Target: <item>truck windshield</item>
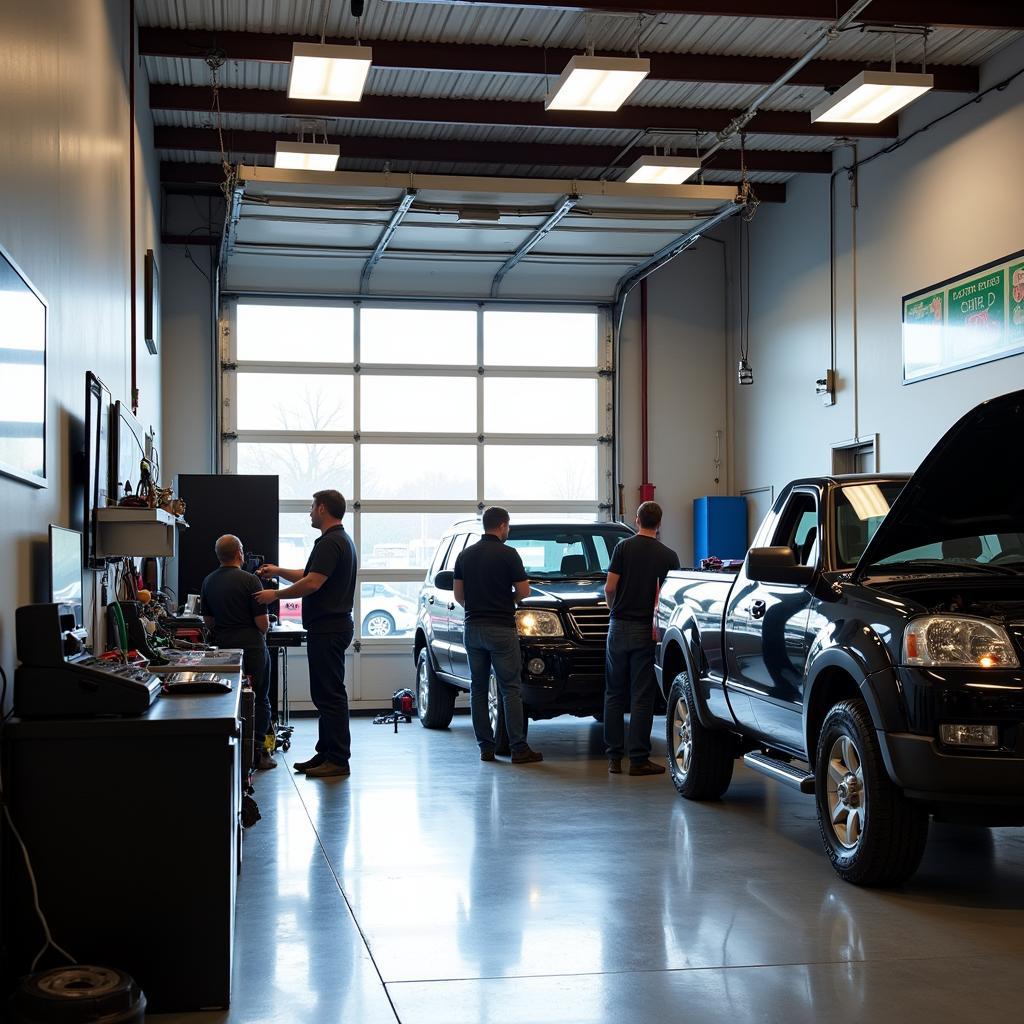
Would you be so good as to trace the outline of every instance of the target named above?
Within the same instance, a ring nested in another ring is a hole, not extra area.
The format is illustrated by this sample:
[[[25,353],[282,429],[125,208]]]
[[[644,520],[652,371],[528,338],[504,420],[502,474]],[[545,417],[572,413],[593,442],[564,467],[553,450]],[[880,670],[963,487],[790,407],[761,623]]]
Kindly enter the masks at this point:
[[[836,530],[837,552],[839,564],[844,567],[852,567],[858,563],[869,541],[874,534],[904,485],[901,481],[883,482],[876,483],[861,483],[845,485],[836,495]]]
[[[526,526],[519,529],[513,528],[506,543],[517,550],[530,577],[563,578],[597,576],[606,574],[614,548],[619,541],[632,535],[627,530],[604,527],[575,526],[570,528],[562,527]]]
[[[915,564],[930,568],[937,568],[939,563],[953,570],[965,568],[979,570],[1000,567],[1005,574],[1008,570],[1019,572],[1024,570],[1024,533],[1004,533],[955,537],[898,552],[881,560],[877,565],[884,566]]]

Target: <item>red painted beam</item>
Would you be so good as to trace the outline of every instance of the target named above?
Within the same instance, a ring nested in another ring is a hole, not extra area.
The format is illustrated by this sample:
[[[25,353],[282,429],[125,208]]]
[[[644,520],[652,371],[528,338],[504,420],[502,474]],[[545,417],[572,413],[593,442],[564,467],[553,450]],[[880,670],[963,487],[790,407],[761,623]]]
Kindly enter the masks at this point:
[[[330,135],[328,140],[341,145],[343,158],[389,161],[436,162],[536,166],[605,168],[610,166],[625,167],[641,156],[653,154],[650,148],[638,148],[621,157],[622,147],[616,146],[489,142]],[[747,150],[746,157],[748,171],[765,171],[830,173],[832,169],[831,153],[822,152]],[[156,149],[219,152],[220,140],[215,129],[158,127],[153,131]],[[247,153],[272,155],[281,136],[274,133],[225,129],[224,140],[230,154]],[[738,150],[720,150],[711,159],[708,168],[738,171],[742,167]]]
[[[367,120],[486,125],[537,126],[576,128],[698,130],[706,133],[720,130],[741,111],[710,108],[687,108],[626,106],[615,112],[592,114],[545,110],[541,103],[379,96],[366,96],[358,103],[349,104],[291,99],[282,91],[228,88],[219,90],[220,109],[226,113],[248,113],[321,119],[352,118]],[[832,138],[839,133],[836,126],[811,123],[809,112],[768,110],[757,113],[747,129],[751,133],[801,135]],[[182,110],[210,113],[213,91],[208,87],[154,84],[150,88],[151,109]],[[895,116],[877,125],[841,125],[841,134],[846,137],[869,138],[897,138],[898,120]]]
[[[452,43],[422,43],[386,40],[364,40],[364,45],[372,46],[375,67],[475,72],[518,75],[542,75],[561,70],[575,51],[568,49]],[[150,28],[139,28],[140,51],[143,55],[201,59],[212,51],[220,51],[227,59],[279,63],[290,63],[293,41],[319,42],[318,38],[244,32]],[[689,53],[651,53],[651,80],[708,83],[771,84],[794,63],[790,58],[732,56]],[[889,62],[867,64],[849,60],[815,60],[795,75],[791,84],[838,88],[863,69],[889,70]],[[935,76],[937,90],[975,92],[979,87],[978,71],[975,67],[938,65],[928,68]],[[919,72],[920,64],[898,64],[899,71]],[[343,43],[351,40],[329,39],[330,43]]]

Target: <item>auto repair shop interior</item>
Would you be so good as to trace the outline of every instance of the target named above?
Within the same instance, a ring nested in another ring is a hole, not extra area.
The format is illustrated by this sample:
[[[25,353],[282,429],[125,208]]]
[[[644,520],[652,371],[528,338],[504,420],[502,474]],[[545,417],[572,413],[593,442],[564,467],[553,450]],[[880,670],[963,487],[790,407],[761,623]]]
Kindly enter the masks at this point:
[[[0,768],[0,1000],[8,1020],[415,1024],[1019,1019],[1024,943],[1024,248],[1024,6],[999,0],[592,0],[79,0],[0,4],[0,553]],[[351,709],[351,775],[304,774],[319,736],[305,597],[268,605],[272,729],[264,738],[240,653],[210,632],[201,595],[221,534],[242,539],[242,566],[303,569],[317,539],[309,504],[319,489],[340,490],[358,562],[344,677]],[[640,776],[605,748],[607,571],[643,500],[661,505],[660,538],[682,565],[662,582],[650,625],[656,691],[650,759],[664,771]],[[487,709],[498,757],[482,761],[471,718],[465,620],[452,572],[493,504],[505,508],[531,590],[515,615],[528,743],[544,760],[523,764],[493,675]]]

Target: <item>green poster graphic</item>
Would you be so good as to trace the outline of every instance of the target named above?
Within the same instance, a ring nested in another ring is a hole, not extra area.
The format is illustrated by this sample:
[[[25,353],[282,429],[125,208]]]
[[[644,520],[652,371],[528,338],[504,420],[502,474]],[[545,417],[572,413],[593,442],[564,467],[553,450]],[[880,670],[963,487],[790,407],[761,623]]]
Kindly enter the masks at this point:
[[[952,286],[948,289],[949,303],[948,323],[955,327],[964,327],[976,331],[1002,332],[1005,300],[1005,270],[1001,268]]]
[[[1009,298],[1008,309],[1007,338],[1012,342],[1024,340],[1024,262],[1010,265],[1008,269]]]
[[[921,326],[936,325],[941,327],[944,317],[944,292],[937,293],[916,298],[905,303],[904,314],[904,321],[905,325]]]

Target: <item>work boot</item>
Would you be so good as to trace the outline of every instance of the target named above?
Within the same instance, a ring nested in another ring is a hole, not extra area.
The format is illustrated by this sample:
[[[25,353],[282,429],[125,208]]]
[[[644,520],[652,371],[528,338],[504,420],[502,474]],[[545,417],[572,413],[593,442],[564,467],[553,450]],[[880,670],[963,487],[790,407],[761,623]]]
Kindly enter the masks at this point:
[[[608,770],[609,774],[622,774],[621,758],[608,758]]]
[[[494,751],[480,751],[480,760],[483,762],[491,762],[495,761],[495,755]]]
[[[648,759],[642,762],[636,763],[631,763],[628,774],[631,776],[646,776],[662,774],[666,772],[665,766],[656,763]]]
[[[323,755],[317,753],[311,758],[305,761],[294,763],[292,767],[295,772],[302,773],[306,773],[311,769],[324,763],[326,759]]]
[[[305,774],[307,778],[326,778],[348,776],[350,775],[350,769],[348,764],[336,764],[325,759],[321,764],[317,765],[306,770]]]
[[[256,761],[255,769],[259,771],[273,769],[277,767],[277,762],[269,752],[265,749],[260,749]]]
[[[527,745],[524,745],[522,749],[511,754],[511,762],[514,764],[523,764],[539,762],[543,761],[543,755],[539,752],[535,751]]]

